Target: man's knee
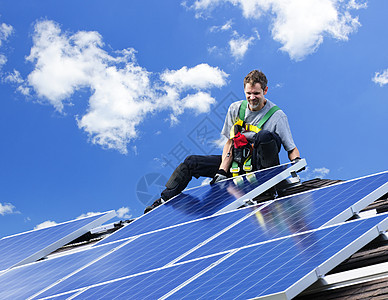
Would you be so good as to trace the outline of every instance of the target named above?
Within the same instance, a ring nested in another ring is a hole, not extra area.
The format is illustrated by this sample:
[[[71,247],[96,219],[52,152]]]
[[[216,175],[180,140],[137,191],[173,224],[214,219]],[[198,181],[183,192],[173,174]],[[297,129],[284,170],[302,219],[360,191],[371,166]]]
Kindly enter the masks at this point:
[[[262,130],[256,134],[255,139],[254,148],[254,167],[257,169],[262,169],[281,164],[280,163],[278,154],[280,150],[280,142],[275,134],[268,131]]]
[[[169,189],[176,189],[176,188],[180,189],[179,185],[180,186],[182,186],[188,183],[191,179],[190,171],[188,167],[185,163],[182,163],[175,169],[173,173],[170,177],[165,186]]]
[[[188,167],[189,170],[193,170],[196,166],[198,163],[198,155],[191,155],[187,156],[183,163],[184,164]]]
[[[257,146],[261,143],[266,143],[270,142],[270,141],[275,139],[274,136],[274,134],[269,131],[265,130],[260,130],[255,136],[255,142],[254,140],[255,146]]]

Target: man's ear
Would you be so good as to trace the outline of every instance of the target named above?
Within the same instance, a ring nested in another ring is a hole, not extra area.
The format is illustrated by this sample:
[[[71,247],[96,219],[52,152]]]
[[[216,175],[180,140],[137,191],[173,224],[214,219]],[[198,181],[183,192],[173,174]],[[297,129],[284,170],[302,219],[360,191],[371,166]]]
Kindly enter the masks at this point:
[[[268,90],[268,86],[266,86],[263,92],[263,93],[265,96]]]

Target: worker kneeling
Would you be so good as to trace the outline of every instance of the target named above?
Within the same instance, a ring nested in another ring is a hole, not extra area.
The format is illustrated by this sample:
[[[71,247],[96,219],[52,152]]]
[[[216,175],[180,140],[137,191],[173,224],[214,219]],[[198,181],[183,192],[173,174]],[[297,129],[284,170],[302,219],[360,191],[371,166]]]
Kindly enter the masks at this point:
[[[268,89],[266,76],[260,71],[254,69],[244,79],[244,91],[246,99],[234,102],[229,107],[221,134],[227,138],[222,155],[190,155],[175,170],[166,184],[166,188],[161,194],[161,198],[157,199],[152,205],[146,208],[145,213],[149,211],[183,191],[192,178],[207,177],[212,178],[211,184],[233,176],[274,166],[279,165],[279,158],[278,154],[282,144],[291,162],[300,159],[299,151],[294,143],[286,114],[272,102],[265,98]]]

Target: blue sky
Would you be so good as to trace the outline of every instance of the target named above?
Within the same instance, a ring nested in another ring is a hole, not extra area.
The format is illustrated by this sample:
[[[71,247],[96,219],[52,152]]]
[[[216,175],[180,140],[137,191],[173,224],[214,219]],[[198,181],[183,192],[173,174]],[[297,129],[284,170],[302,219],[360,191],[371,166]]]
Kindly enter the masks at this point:
[[[154,199],[173,170],[187,154],[217,154],[221,152],[219,136],[227,106],[232,102],[243,98],[242,78],[252,69],[262,69],[270,80],[267,97],[283,109],[288,116],[294,139],[309,168],[301,176],[304,180],[317,177],[336,179],[349,179],[386,170],[388,164],[387,149],[388,76],[387,1],[333,0],[264,1],[260,0],[136,1],[86,1],[0,0],[0,128],[2,141],[0,149],[0,237],[73,219],[82,215],[116,209],[119,219],[140,216],[146,205]],[[203,180],[194,180],[189,187],[200,185]],[[286,154],[282,149],[281,160],[287,162]]]

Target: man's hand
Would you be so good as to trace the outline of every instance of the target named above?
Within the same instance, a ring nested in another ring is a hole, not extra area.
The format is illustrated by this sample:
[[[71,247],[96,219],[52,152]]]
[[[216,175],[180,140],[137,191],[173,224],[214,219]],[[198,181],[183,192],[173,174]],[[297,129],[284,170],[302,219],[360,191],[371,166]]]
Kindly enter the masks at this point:
[[[227,175],[226,171],[222,169],[219,169],[216,174],[213,178],[211,182],[209,183],[212,184],[210,185],[215,184],[215,183],[228,178]]]
[[[301,158],[300,157],[296,157],[290,162],[293,164],[295,164],[301,160]],[[301,167],[301,169],[296,172],[298,172],[302,171],[306,169],[304,166],[302,169]]]

